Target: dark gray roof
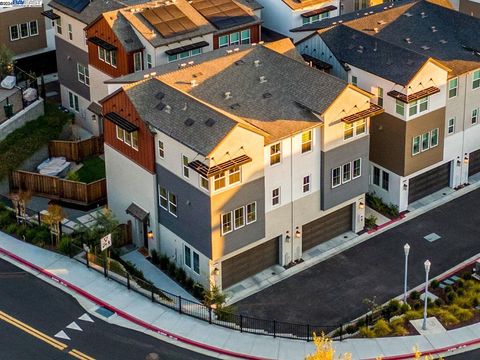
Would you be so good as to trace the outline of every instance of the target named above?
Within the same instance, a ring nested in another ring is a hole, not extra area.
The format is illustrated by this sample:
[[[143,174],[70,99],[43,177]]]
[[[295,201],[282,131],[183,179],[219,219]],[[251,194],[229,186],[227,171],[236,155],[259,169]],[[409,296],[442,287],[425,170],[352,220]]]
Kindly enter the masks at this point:
[[[112,26],[112,30],[115,34],[121,43],[125,50],[125,51],[130,52],[141,49],[144,47],[137,35],[123,15],[119,11],[117,18],[113,21]]]
[[[207,106],[187,95],[154,78],[142,82],[124,91],[143,120],[162,132],[202,155],[207,156],[228,133],[234,127],[239,123]],[[209,127],[204,123],[209,119],[215,120],[214,126]],[[194,123],[188,127],[185,123],[187,119],[192,119]],[[171,109],[167,112],[167,106]]]
[[[428,59],[428,57],[395,45],[368,35],[356,30],[343,25],[339,25],[328,30],[323,31],[319,34],[323,40],[339,61],[351,65],[399,84],[406,85]]]

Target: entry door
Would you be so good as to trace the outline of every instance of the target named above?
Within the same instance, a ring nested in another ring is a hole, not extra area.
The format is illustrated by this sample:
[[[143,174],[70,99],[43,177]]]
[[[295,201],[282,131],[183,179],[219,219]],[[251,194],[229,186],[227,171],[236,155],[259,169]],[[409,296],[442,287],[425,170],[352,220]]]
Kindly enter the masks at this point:
[[[146,224],[135,218],[134,223],[133,232],[132,234],[133,238],[133,242],[137,245],[135,246],[148,248],[148,239],[146,239]]]

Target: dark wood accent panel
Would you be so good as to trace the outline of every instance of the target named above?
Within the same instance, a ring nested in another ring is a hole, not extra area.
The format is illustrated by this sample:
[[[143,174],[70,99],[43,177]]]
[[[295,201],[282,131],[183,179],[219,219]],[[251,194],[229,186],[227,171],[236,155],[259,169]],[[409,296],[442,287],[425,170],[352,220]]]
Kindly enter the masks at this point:
[[[117,66],[114,67],[100,60],[98,54],[98,46],[89,41],[88,42],[89,64],[109,75],[113,77],[116,77],[132,73],[134,69],[133,64],[133,53],[127,53],[106,20],[102,17],[95,23],[90,26],[87,30],[87,38],[95,37],[95,36],[117,47]]]
[[[279,263],[280,238],[277,237],[242,253],[226,260],[222,262],[222,288],[224,289],[264,270],[269,267]]]
[[[305,251],[313,247],[351,230],[352,229],[353,215],[353,208],[351,204],[329,214],[324,216],[307,224],[303,225],[302,230],[303,234],[302,243],[302,249]]]
[[[219,35],[214,35],[213,38],[213,49],[218,49],[219,47],[219,36],[221,36],[226,35],[231,33],[240,32],[245,29],[250,28],[250,43],[257,43],[262,40],[261,39],[260,30],[260,25],[253,25],[255,26],[247,27],[233,31],[223,33]]]
[[[155,150],[154,137],[150,132],[147,125],[141,119],[139,115],[123,90],[103,102],[103,113],[116,112],[124,118],[138,127],[138,151],[127,145],[118,139],[116,135],[116,125],[112,122],[106,119],[104,121],[104,133],[105,143],[112,147],[151,173],[155,173]]]
[[[438,167],[417,176],[409,180],[409,195],[408,199],[409,203],[411,203],[428,195],[440,190],[445,187],[449,187],[450,177],[450,173],[451,163],[449,162]]]
[[[470,153],[469,156],[469,161],[468,176],[471,176],[479,172],[480,172],[480,150],[476,150],[476,151]]]

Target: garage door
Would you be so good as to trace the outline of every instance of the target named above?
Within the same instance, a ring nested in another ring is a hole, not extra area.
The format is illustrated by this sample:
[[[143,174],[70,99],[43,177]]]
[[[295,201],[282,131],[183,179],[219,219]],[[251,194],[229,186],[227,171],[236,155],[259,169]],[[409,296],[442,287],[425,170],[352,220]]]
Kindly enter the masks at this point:
[[[352,205],[349,205],[323,217],[307,224],[302,227],[302,245],[303,251],[307,250],[315,246],[351,230],[352,228],[352,218],[353,214]]]
[[[222,262],[222,288],[224,289],[262,271],[271,266],[279,263],[279,248],[280,238],[277,237],[238,255],[228,259]]]
[[[450,163],[445,163],[447,164],[442,165],[423,174],[421,174],[411,179],[409,183],[409,204],[428,195],[440,190],[445,187],[449,187],[450,175]]]
[[[471,153],[470,152],[469,159],[469,169],[468,176],[471,176],[479,172],[480,172],[480,150],[478,150]]]

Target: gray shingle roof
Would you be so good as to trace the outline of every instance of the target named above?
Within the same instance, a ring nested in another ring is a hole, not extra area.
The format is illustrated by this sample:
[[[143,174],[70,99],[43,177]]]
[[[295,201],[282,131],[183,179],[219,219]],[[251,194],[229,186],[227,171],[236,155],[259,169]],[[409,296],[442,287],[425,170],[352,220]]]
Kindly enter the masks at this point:
[[[124,91],[143,120],[167,135],[202,155],[206,157],[237,123],[237,122],[181,92],[154,78],[150,78]],[[209,127],[204,123],[210,118],[215,120],[214,126]],[[188,127],[185,123],[186,119],[191,119],[195,122]],[[169,114],[166,109],[167,104],[170,108]],[[166,106],[161,110],[160,103]]]
[[[115,34],[121,43],[125,50],[125,51],[130,52],[141,49],[144,47],[137,35],[123,15],[120,12],[117,17],[112,24],[112,30]]]

